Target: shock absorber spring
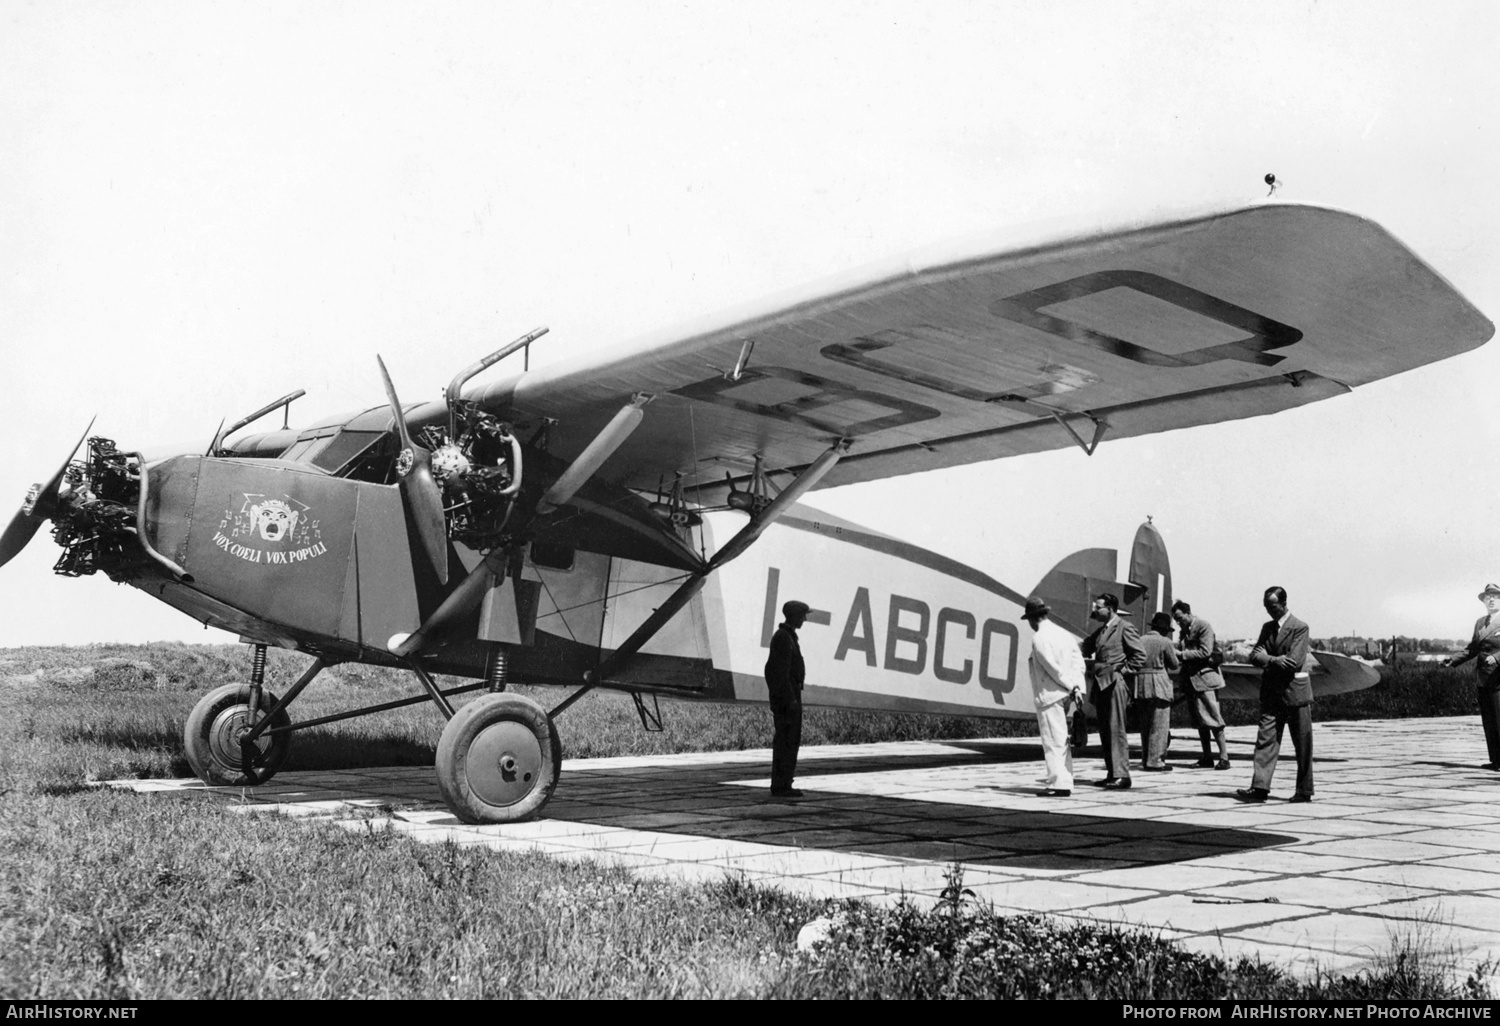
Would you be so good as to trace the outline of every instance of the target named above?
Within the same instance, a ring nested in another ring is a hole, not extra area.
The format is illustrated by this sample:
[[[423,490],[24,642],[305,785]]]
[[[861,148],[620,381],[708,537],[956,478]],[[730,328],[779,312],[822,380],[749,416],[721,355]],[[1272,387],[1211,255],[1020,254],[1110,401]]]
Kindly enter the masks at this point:
[[[264,675],[267,655],[267,645],[260,643],[254,645],[248,700],[249,714],[252,721],[256,718],[262,703]]]
[[[505,692],[508,681],[509,655],[509,646],[501,642],[491,642],[487,656],[485,671],[485,680],[490,693]]]

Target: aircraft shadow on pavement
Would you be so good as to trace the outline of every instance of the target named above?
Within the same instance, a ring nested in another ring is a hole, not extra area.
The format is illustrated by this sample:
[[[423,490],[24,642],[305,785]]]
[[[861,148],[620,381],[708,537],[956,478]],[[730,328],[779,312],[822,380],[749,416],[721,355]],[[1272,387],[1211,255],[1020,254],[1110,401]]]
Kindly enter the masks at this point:
[[[770,768],[765,764],[726,763],[711,767],[649,767],[581,772],[566,779],[543,814],[547,818],[691,836],[724,838],[783,846],[1018,868],[1079,872],[1131,863],[1168,863],[1292,843],[1296,838],[1269,831],[1068,812],[1069,801],[1092,798],[1094,789],[1084,783],[1071,799],[1055,799],[1055,808],[1018,810],[838,791],[825,778],[882,772],[1036,760],[1035,746],[991,746],[962,742],[951,757],[927,752],[910,758],[889,756],[807,760],[799,769],[804,797],[796,800],[774,800],[763,786],[743,786],[737,781],[764,781]],[[1222,780],[1207,794],[1224,799],[1225,810],[1240,808]],[[1037,789],[1002,785],[992,791],[1034,795]],[[975,749],[987,756],[982,762],[973,758]]]

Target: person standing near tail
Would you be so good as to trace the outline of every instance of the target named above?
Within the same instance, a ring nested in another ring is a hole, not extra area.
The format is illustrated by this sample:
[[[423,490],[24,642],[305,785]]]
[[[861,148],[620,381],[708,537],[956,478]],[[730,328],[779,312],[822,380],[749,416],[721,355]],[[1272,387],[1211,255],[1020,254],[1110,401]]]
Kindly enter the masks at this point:
[[[1485,768],[1500,771],[1500,585],[1488,584],[1479,595],[1487,610],[1487,614],[1476,622],[1472,639],[1462,656],[1444,661],[1446,666],[1459,666],[1471,659],[1475,660],[1478,701],[1489,761]]]
[[[1173,694],[1173,675],[1180,665],[1172,640],[1173,620],[1167,612],[1156,612],[1150,622],[1151,632],[1142,636],[1140,641],[1145,653],[1144,665],[1136,675],[1133,688],[1135,703],[1139,708],[1143,769],[1152,772],[1170,772],[1174,768],[1164,762],[1170,739],[1169,721]]]
[[[810,608],[805,602],[793,600],[782,604],[784,621],[774,633],[764,671],[774,723],[771,792],[773,797],[802,798],[802,792],[792,787],[799,752],[802,715],[801,697],[805,678],[805,666],[796,632],[805,621]]]
[[[1126,673],[1132,674],[1144,664],[1145,656],[1136,630],[1118,615],[1118,597],[1107,592],[1094,599],[1090,617],[1102,625],[1081,644],[1083,657],[1092,661],[1089,667],[1091,686],[1090,699],[1098,719],[1107,776],[1100,786],[1113,790],[1129,789],[1132,785],[1128,759],[1127,713],[1130,696]]]
[[[1310,653],[1309,626],[1288,612],[1286,591],[1280,587],[1271,587],[1265,592],[1263,604],[1272,619],[1263,626],[1248,661],[1263,668],[1260,698],[1260,717],[1254,757],[1254,770],[1251,788],[1238,790],[1236,796],[1243,801],[1260,803],[1268,798],[1284,728],[1290,725],[1297,766],[1296,790],[1290,801],[1294,803],[1310,802],[1314,792],[1312,758],[1312,688],[1309,673],[1304,669]]]
[[[1085,679],[1084,661],[1076,639],[1049,619],[1050,607],[1038,597],[1030,597],[1026,603],[1023,616],[1034,633],[1029,661],[1030,675],[1046,770],[1045,788],[1039,794],[1043,797],[1070,797],[1073,783],[1072,751],[1069,734],[1069,715],[1083,716],[1081,709]]]
[[[1211,625],[1204,619],[1193,614],[1190,604],[1179,600],[1171,606],[1171,614],[1181,630],[1180,643],[1177,654],[1181,662],[1181,680],[1189,702],[1192,721],[1198,730],[1203,754],[1196,765],[1200,768],[1230,769],[1225,734],[1225,722],[1215,693],[1226,685],[1217,663],[1215,634]],[[1214,761],[1211,740],[1217,744],[1218,760]]]

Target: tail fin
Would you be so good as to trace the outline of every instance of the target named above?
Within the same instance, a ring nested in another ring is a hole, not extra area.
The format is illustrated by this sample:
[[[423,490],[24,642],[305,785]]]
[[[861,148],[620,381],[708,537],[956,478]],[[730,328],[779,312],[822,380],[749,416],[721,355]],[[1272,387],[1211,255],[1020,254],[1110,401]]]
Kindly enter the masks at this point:
[[[1131,609],[1139,616],[1138,625],[1143,628],[1153,613],[1169,611],[1173,600],[1170,565],[1164,541],[1149,518],[1138,528],[1133,545],[1130,566],[1130,587],[1140,589],[1140,594],[1129,600],[1140,607]]]
[[[1089,612],[1093,598],[1105,592],[1112,592],[1121,599],[1121,613],[1132,617],[1139,629],[1143,629],[1153,612],[1169,610],[1172,600],[1170,567],[1164,540],[1149,519],[1137,531],[1131,553],[1128,581],[1117,582],[1118,552],[1113,549],[1096,548],[1080,550],[1061,560],[1032,591],[1052,608],[1051,619],[1081,635],[1089,632]]]

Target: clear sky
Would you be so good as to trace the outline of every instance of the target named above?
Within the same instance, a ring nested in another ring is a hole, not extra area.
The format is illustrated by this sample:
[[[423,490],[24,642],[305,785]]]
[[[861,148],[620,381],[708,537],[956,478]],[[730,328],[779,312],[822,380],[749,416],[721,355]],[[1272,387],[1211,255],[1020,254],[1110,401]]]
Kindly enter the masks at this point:
[[[127,450],[176,441],[202,449],[218,424],[301,387],[292,423],[383,401],[374,355],[382,353],[405,399],[436,398],[456,371],[539,323],[553,330],[532,354],[539,364],[957,235],[1080,214],[1115,219],[1264,195],[1267,171],[1284,180],[1282,198],[1346,208],[1384,224],[1493,319],[1500,314],[1499,91],[1494,82],[1500,6],[1488,3],[878,3],[72,3],[0,1],[0,360],[7,429],[0,440],[0,517],[54,470],[88,421]],[[1078,547],[1128,547],[1137,524],[1151,514],[1169,544],[1177,590],[1231,637],[1255,633],[1262,588],[1279,582],[1315,634],[1466,636],[1481,607],[1474,594],[1500,576],[1497,536],[1500,342],[1289,414],[1022,458],[815,493],[812,504],[971,563],[1022,592]],[[48,572],[58,552],[44,532],[0,574],[0,645],[230,639],[103,577],[67,581]]]

